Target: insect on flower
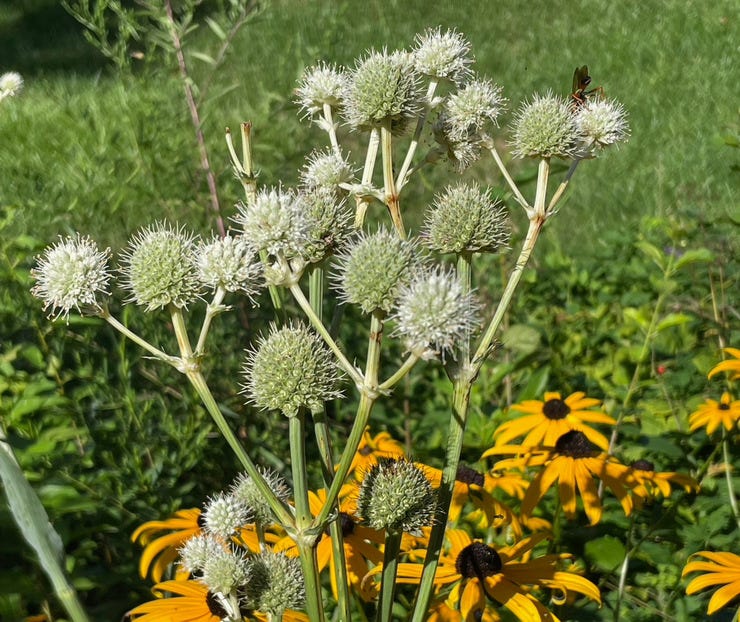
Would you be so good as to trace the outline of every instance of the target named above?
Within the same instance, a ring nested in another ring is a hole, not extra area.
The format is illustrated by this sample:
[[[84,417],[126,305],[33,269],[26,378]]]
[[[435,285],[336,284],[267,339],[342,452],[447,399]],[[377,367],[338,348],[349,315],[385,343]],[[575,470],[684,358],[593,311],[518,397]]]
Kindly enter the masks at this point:
[[[599,86],[587,91],[587,89],[592,80],[589,74],[587,64],[575,69],[573,77],[573,81],[571,97],[573,101],[573,108],[577,109],[585,104],[587,96],[596,93],[601,97],[605,97],[603,87]]]

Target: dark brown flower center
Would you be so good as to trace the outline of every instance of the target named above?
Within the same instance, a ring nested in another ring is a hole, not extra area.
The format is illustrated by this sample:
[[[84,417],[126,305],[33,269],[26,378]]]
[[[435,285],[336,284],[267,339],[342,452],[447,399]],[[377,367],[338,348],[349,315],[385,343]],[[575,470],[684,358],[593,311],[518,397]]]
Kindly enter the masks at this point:
[[[729,410],[730,408],[730,404],[723,402],[721,402],[718,407],[719,410]]]
[[[481,487],[484,485],[484,476],[476,470],[464,465],[458,467],[456,476],[456,480],[469,485],[474,484]]]
[[[557,398],[555,399],[551,399],[544,403],[542,411],[546,417],[552,420],[559,420],[565,418],[571,411],[570,407],[561,399]]]
[[[572,458],[583,458],[592,457],[599,454],[599,449],[593,445],[583,433],[577,430],[572,430],[558,437],[555,447],[558,453]]]
[[[365,446],[358,449],[358,453],[363,456],[365,456],[370,455],[373,451],[373,450],[369,445],[365,445]]]
[[[642,459],[632,462],[632,468],[636,470],[654,472],[655,470],[654,464],[650,461]]]
[[[198,516],[196,521],[199,528],[202,530],[204,529],[206,524],[205,521],[205,517],[203,513],[201,512]]]
[[[455,565],[457,572],[465,578],[478,578],[483,584],[486,577],[492,576],[501,572],[503,565],[501,558],[494,548],[487,545],[481,542],[474,542],[464,548],[457,557]]]
[[[206,596],[206,604],[211,614],[221,619],[228,616],[228,612],[226,610],[215,596],[214,594],[209,591]]]
[[[340,512],[338,518],[340,529],[341,527],[342,536],[346,537],[353,534],[356,526],[354,519],[348,513],[344,512]]]

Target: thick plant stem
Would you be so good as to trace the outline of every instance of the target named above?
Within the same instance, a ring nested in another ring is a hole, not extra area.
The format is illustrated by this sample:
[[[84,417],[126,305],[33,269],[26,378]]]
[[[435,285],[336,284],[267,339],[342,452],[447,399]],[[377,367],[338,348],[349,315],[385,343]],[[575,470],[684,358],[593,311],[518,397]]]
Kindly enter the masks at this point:
[[[400,210],[400,203],[393,172],[392,134],[390,130],[390,121],[388,124],[381,127],[381,149],[383,173],[385,202],[389,211],[392,222],[401,240],[407,238]]]
[[[400,549],[403,532],[399,530],[388,530],[385,537],[384,557],[381,581],[381,590],[377,609],[376,622],[391,622],[392,618],[392,610],[395,597],[396,579],[398,563],[398,557]]]
[[[306,609],[310,619],[319,621],[324,619],[324,614],[321,593],[320,579],[315,544],[318,540],[317,536],[310,533],[312,518],[308,496],[308,480],[306,466],[305,441],[305,415],[302,410],[294,416],[289,418],[289,436],[295,507],[296,511],[296,531],[297,543],[303,571],[306,591]]]
[[[362,187],[366,188],[371,186],[380,140],[380,134],[378,128],[373,128],[370,134],[361,183]],[[369,199],[363,196],[357,195],[356,201],[355,228],[360,229],[363,227],[367,210]]]

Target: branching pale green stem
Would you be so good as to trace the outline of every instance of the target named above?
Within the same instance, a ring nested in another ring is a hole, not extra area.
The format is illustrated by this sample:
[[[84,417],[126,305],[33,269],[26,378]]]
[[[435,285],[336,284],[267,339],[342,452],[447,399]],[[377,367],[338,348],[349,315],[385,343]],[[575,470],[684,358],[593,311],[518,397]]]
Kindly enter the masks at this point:
[[[515,199],[527,212],[530,208],[529,204],[510,175],[499,154],[492,138],[489,138],[483,142],[491,154],[502,175],[511,189]]]
[[[341,151],[339,145],[336,132],[336,125],[333,120],[333,113],[331,105],[324,103],[323,106],[323,115],[326,125],[326,129],[329,135],[332,148],[337,155],[341,155]]]
[[[214,294],[213,300],[207,306],[206,311],[198,341],[196,346],[195,353],[199,356],[203,354],[205,350],[205,345],[211,323],[214,317],[227,309],[222,304],[226,291],[223,287],[219,286]]]
[[[151,344],[132,331],[109,313],[108,309],[104,308],[100,314],[102,318],[118,331],[125,336],[158,359],[172,366],[182,372],[183,368],[182,360],[178,357],[171,356]]]
[[[420,359],[419,355],[411,352],[398,370],[385,381],[380,384],[378,388],[380,393],[385,393],[389,391],[408,374]]]
[[[393,170],[393,138],[390,127],[390,120],[380,128],[381,138],[381,150],[383,174],[384,186],[384,196],[386,205],[389,211],[392,222],[401,240],[407,238],[400,210],[399,196],[396,187]]]
[[[380,140],[380,133],[377,128],[373,128],[370,133],[368,145],[361,183],[363,188],[367,188],[371,186]],[[360,230],[364,224],[369,199],[363,196],[356,196],[356,206],[355,227]]]
[[[396,185],[397,191],[399,194],[408,181],[410,168],[419,143],[420,137],[428,114],[431,108],[433,98],[438,82],[436,79],[432,79],[429,84],[426,96],[426,104],[424,109],[420,114],[417,120],[416,128],[401,169],[396,179]]]

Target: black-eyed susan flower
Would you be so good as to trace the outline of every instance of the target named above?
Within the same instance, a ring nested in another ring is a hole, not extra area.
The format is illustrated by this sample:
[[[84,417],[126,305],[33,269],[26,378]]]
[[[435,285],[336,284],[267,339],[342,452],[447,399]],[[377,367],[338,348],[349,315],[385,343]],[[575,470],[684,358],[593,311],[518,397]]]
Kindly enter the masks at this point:
[[[671,485],[680,486],[687,492],[698,492],[699,484],[691,477],[682,473],[670,472],[656,472],[653,463],[647,460],[638,460],[631,464],[632,474],[636,483],[632,488],[635,503],[639,508],[644,500],[653,499],[660,496],[667,497],[671,495]]]
[[[691,414],[689,418],[690,428],[692,432],[702,427],[706,427],[706,434],[711,435],[718,427],[723,426],[727,431],[731,431],[737,424],[740,419],[740,400],[733,401],[731,394],[728,392],[724,392],[719,402],[715,400],[708,399]]]
[[[427,622],[465,622],[462,615],[459,610],[453,608],[445,602],[440,602],[432,605],[427,614]],[[479,618],[476,618],[476,622],[500,622],[501,618],[495,611],[489,608],[484,611]]]
[[[735,358],[726,360],[721,362],[711,369],[708,375],[709,378],[721,372],[725,371],[729,372],[729,380],[735,380],[740,378],[740,349],[728,347],[729,348],[724,348],[724,352]]]
[[[710,587],[722,586],[714,592],[709,602],[708,613],[710,615],[723,608],[740,595],[740,556],[729,552],[721,552],[701,551],[691,556],[682,573],[684,577],[688,574],[694,572],[700,572],[705,573],[692,579],[686,588],[686,593],[691,595]],[[736,615],[740,615],[740,608],[739,608]],[[694,558],[704,558],[704,560]]]
[[[151,577],[155,583],[159,583],[165,572],[178,557],[178,550],[186,541],[202,532],[201,510],[197,508],[178,510],[173,516],[165,520],[145,522],[136,529],[130,538],[134,542],[138,542],[145,547],[140,560],[139,567],[140,576],[145,577],[151,569]]]
[[[370,434],[369,428],[366,428],[350,467],[350,471],[361,477],[374,465],[377,464],[379,458],[399,458],[404,456],[405,452],[402,444],[396,440],[387,432],[380,432],[374,436]]]
[[[193,580],[184,581],[168,581],[157,583],[152,590],[157,599],[142,604],[129,611],[124,619],[140,622],[219,622],[229,614],[221,603],[208,589],[203,583]],[[173,596],[165,598],[165,593]]]
[[[559,392],[545,392],[544,401],[536,400],[527,400],[511,406],[510,410],[524,415],[503,423],[494,433],[495,445],[506,445],[512,440],[523,436],[522,445],[530,447],[540,445],[552,447],[563,434],[572,430],[580,430],[593,444],[607,451],[609,444],[608,438],[586,423],[596,423],[614,425],[616,421],[601,411],[592,409],[600,404],[599,400],[587,397],[584,392],[576,392],[563,399]]]
[[[564,599],[571,592],[581,594],[600,603],[600,592],[595,585],[580,575],[562,570],[561,565],[572,556],[565,554],[547,555],[537,558],[529,557],[533,548],[547,536],[541,534],[522,540],[513,546],[496,548],[479,541],[473,541],[469,534],[463,530],[451,529],[446,532],[449,548],[441,555],[435,577],[435,585],[439,588],[451,588],[446,603],[452,610],[459,610],[462,620],[469,622],[483,619],[490,605],[501,604],[520,620],[528,622],[541,621],[556,621],[557,617],[536,599],[531,592],[533,588],[544,588],[557,591],[559,600]],[[423,569],[422,563],[401,563],[398,567],[397,581],[405,583],[418,583]],[[375,568],[371,574],[378,572]]]
[[[634,504],[627,489],[637,484],[629,467],[620,463],[614,458],[601,451],[590,442],[583,432],[573,430],[561,436],[557,441],[554,449],[532,449],[524,454],[525,448],[518,446],[493,447],[483,454],[492,455],[506,453],[518,453],[518,456],[498,462],[494,468],[498,470],[514,469],[525,470],[530,467],[540,467],[522,500],[521,514],[528,517],[548,489],[557,483],[562,506],[567,518],[571,519],[575,517],[577,505],[577,490],[582,498],[584,509],[592,525],[598,523],[602,514],[602,507],[597,488],[597,479],[613,492],[621,503],[626,515],[630,515]]]

